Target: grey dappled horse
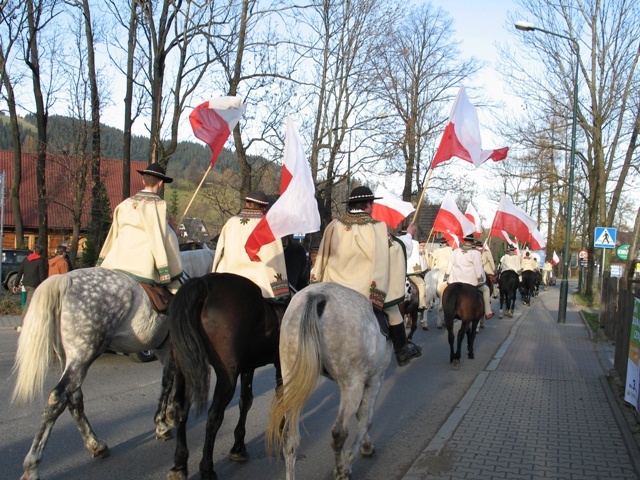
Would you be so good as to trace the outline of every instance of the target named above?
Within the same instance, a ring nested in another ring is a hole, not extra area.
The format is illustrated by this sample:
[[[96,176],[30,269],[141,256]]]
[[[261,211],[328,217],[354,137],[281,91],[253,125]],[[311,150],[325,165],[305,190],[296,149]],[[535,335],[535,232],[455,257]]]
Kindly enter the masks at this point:
[[[62,376],[50,395],[38,430],[23,463],[23,480],[39,479],[38,469],[46,443],[56,419],[67,407],[75,420],[87,449],[96,457],[109,456],[109,448],[93,431],[84,413],[82,385],[88,370],[97,357],[108,349],[124,353],[133,353],[145,350],[154,350],[164,365],[162,391],[155,419],[157,437],[166,439],[171,437],[166,413],[172,382],[171,376],[164,376],[172,366],[170,361],[164,361],[167,353],[169,328],[167,317],[154,312],[148,297],[137,282],[125,274],[117,271],[96,267],[74,270],[64,275],[55,275],[44,281],[36,290],[25,318],[18,344],[14,369],[17,374],[12,400],[20,405],[32,400],[37,395],[42,395],[43,385],[50,363],[57,358],[62,368]],[[211,269],[213,257],[210,250],[207,269]],[[188,264],[185,271],[190,272]]]
[[[304,289],[293,298],[282,320],[279,349],[283,383],[272,403],[266,435],[268,449],[272,451],[282,446],[286,463],[286,480],[294,480],[296,453],[300,438],[298,429],[299,417],[321,374],[336,381],[340,388],[340,403],[336,420],[332,428],[332,447],[336,456],[335,479],[345,479],[351,477],[351,464],[358,450],[365,456],[371,456],[375,452],[368,433],[375,403],[384,379],[384,375],[391,358],[391,343],[381,333],[369,299],[354,290],[330,283],[316,283]],[[355,414],[358,420],[357,432],[349,448],[345,450],[349,421]]]

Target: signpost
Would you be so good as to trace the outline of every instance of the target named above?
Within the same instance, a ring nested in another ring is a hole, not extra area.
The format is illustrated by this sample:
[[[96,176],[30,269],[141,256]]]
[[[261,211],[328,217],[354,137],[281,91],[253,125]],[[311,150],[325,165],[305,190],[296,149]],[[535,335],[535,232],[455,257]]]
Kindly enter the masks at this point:
[[[594,244],[594,248],[602,248],[602,261],[600,267],[601,283],[600,294],[602,300],[602,294],[604,286],[604,272],[606,259],[605,255],[606,249],[611,249],[615,248],[617,229],[610,227],[595,227]]]
[[[615,252],[617,257],[621,260],[626,261],[627,261],[630,247],[630,244],[624,244],[617,247]]]

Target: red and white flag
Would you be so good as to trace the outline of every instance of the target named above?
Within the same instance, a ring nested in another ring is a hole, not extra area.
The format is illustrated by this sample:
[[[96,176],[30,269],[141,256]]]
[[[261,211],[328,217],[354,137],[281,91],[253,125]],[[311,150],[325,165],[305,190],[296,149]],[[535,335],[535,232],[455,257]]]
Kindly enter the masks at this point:
[[[298,131],[289,116],[287,122],[284,151],[283,174],[281,181],[281,195],[256,226],[245,244],[245,250],[252,261],[260,261],[258,254],[261,247],[287,235],[297,233],[301,234],[319,231],[321,223],[315,193],[315,187],[309,166]],[[285,169],[289,176],[284,175]]]
[[[456,235],[458,239],[475,232],[475,226],[459,209],[452,195],[448,191],[444,197],[433,226],[433,231]],[[448,241],[452,241],[454,239],[445,235]]]
[[[513,246],[516,250],[516,252],[519,256],[519,248],[517,242],[513,241],[510,236],[509,233],[503,230],[497,230],[491,229],[490,232],[489,236],[497,237],[503,240],[509,245]]]
[[[207,101],[194,108],[189,117],[190,122],[195,136],[209,145],[212,152],[210,166],[214,165],[221,151],[229,136],[241,118],[245,110],[245,106],[238,97],[226,96]]]
[[[390,227],[395,229],[409,214],[416,210],[410,202],[406,202],[396,197],[382,186],[378,186],[375,192],[374,196],[380,199],[374,200],[371,217],[375,219],[383,222]]]
[[[554,250],[551,263],[554,265],[556,265],[558,264],[560,260],[556,252]]]
[[[434,168],[439,164],[456,157],[474,164],[477,168],[489,159],[496,161],[504,160],[507,156],[509,147],[490,150],[483,150],[481,140],[478,116],[475,108],[466,95],[464,87],[461,86],[455,101],[436,154],[430,168]]]
[[[491,235],[495,236],[502,237],[501,230],[515,236],[520,242],[528,242],[530,250],[540,250],[546,246],[546,241],[542,235],[538,230],[535,220],[524,211],[516,206],[503,194],[491,228]]]
[[[482,233],[482,227],[480,218],[477,212],[470,202],[467,206],[465,213],[465,217],[466,217],[473,223],[475,227],[474,236],[479,239]]]

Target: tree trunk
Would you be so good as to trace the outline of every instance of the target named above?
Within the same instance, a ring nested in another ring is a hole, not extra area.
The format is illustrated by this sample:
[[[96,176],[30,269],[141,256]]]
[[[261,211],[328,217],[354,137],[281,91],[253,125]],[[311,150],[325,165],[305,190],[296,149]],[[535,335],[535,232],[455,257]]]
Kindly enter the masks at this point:
[[[134,80],[133,76],[134,66],[134,57],[136,46],[136,35],[138,22],[137,9],[138,1],[132,0],[131,5],[131,12],[129,24],[129,31],[127,56],[126,79],[126,90],[124,102],[124,124],[123,147],[123,173],[122,196],[123,201],[131,195],[130,178],[131,147],[132,135],[132,123],[133,125],[132,111]]]
[[[36,183],[37,189],[37,202],[39,243],[43,248],[48,253],[48,202],[46,184],[47,136],[48,111],[45,107],[40,78],[40,69],[37,37],[40,27],[36,22],[37,14],[34,10],[33,0],[26,0],[28,12],[28,55],[26,62],[31,71],[36,109],[37,141]]]
[[[19,194],[21,183],[21,163],[22,152],[20,138],[20,131],[18,121],[14,91],[8,74],[5,67],[6,66],[3,52],[0,49],[0,70],[2,73],[2,82],[5,88],[8,108],[10,117],[10,123],[13,147],[14,162],[12,187],[9,192],[9,196],[11,200],[11,205],[14,218],[16,241],[16,248],[21,249],[25,248],[23,225]]]

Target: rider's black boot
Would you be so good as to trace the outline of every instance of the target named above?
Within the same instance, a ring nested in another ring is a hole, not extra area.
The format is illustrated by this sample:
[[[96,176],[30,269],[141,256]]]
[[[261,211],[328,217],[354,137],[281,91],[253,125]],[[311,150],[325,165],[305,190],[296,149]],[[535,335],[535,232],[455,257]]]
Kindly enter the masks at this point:
[[[397,325],[389,326],[389,332],[399,366],[407,365],[412,359],[421,356],[421,347],[410,342],[407,338],[405,328],[403,324],[399,324]]]

